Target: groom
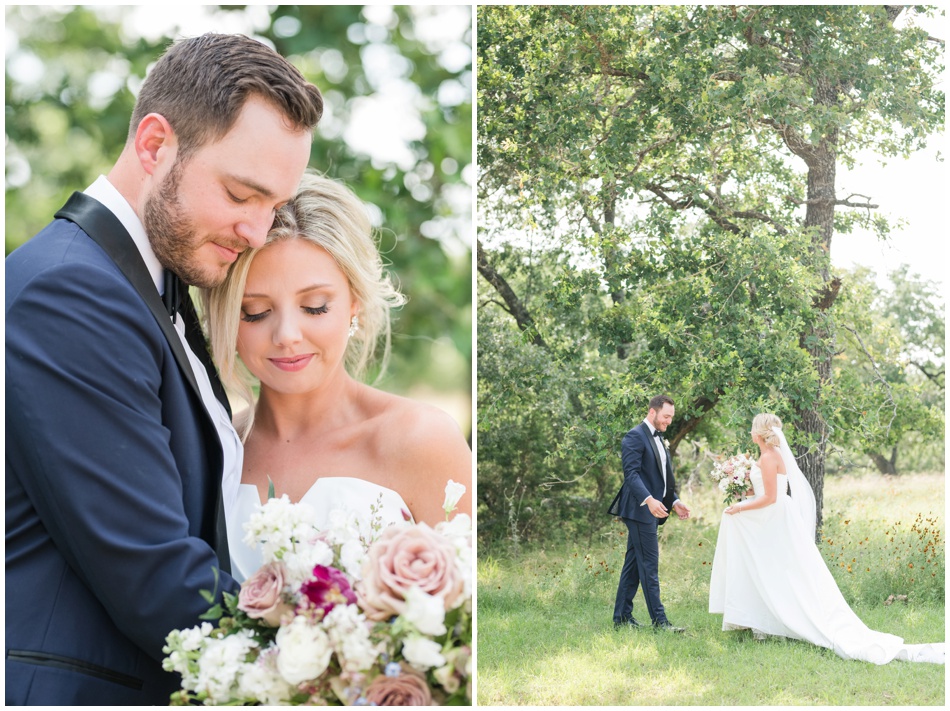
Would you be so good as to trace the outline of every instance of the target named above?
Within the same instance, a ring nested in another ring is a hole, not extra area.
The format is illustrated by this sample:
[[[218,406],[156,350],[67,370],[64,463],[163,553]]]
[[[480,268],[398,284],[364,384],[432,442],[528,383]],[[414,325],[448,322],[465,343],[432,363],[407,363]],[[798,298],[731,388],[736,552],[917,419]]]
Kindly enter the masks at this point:
[[[658,574],[659,553],[658,540],[658,526],[664,524],[671,507],[681,519],[688,519],[690,510],[677,498],[670,453],[663,437],[675,414],[674,401],[666,395],[659,395],[650,400],[647,418],[623,437],[621,449],[624,483],[608,510],[611,515],[620,516],[628,529],[627,549],[616,596],[613,618],[615,627],[641,627],[640,623],[632,616],[633,599],[642,584],[645,600],[654,628],[675,632],[683,632],[684,628],[671,626],[661,602]]]
[[[309,159],[313,129],[322,114],[322,96],[289,62],[261,43],[239,35],[208,34],[174,44],[151,69],[139,93],[124,149],[111,170],[82,193],[74,193],[49,225],[6,259],[6,571],[5,697],[9,705],[166,705],[179,680],[161,668],[163,640],[172,629],[195,626],[209,606],[200,591],[237,592],[230,575],[222,497],[238,490],[243,448],[231,424],[226,399],[208,354],[187,287],[221,283],[240,251],[263,244],[276,208],[292,197]]]

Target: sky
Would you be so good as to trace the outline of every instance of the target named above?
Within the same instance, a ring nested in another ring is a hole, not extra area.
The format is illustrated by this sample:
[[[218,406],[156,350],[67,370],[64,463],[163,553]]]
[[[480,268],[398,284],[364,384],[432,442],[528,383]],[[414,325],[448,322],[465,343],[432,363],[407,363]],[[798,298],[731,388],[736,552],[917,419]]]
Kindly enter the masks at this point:
[[[832,241],[831,255],[834,266],[849,268],[857,264],[872,268],[880,280],[901,263],[909,264],[921,277],[939,284],[941,294],[946,298],[946,240],[950,235],[947,212],[949,188],[946,162],[937,162],[938,146],[942,146],[945,139],[934,140],[927,150],[914,154],[908,159],[891,160],[886,167],[879,166],[874,156],[867,156],[863,165],[849,171],[838,168],[838,195],[843,198],[853,192],[869,196],[872,202],[880,206],[878,211],[895,220],[902,219],[907,222],[903,229],[893,230],[888,242],[882,242],[862,228],[849,235],[836,234]]]
[[[938,161],[938,156],[946,154],[946,135],[933,137],[926,150],[914,154],[907,159],[892,160],[884,167],[878,164],[876,157],[868,154],[861,165],[850,171],[839,166],[837,178],[839,198],[853,193],[870,196],[872,202],[880,206],[878,211],[895,220],[902,219],[907,223],[903,229],[893,231],[888,242],[883,243],[865,230],[857,230],[851,235],[835,235],[832,242],[831,257],[834,265],[847,268],[859,264],[874,269],[881,284],[887,272],[902,263],[909,264],[921,277],[939,284],[941,296],[946,299],[947,253],[945,243],[950,235],[947,216],[947,206],[950,183],[946,163]],[[946,40],[948,35],[946,19],[918,18],[918,22],[933,36]]]

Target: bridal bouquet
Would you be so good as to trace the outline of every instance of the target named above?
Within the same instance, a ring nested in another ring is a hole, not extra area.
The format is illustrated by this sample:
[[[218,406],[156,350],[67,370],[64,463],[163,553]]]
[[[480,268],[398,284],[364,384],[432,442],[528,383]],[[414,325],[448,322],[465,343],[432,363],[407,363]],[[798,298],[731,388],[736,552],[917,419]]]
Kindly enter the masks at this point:
[[[246,534],[262,547],[264,566],[243,584],[238,596],[225,594],[223,604],[212,608],[202,626],[171,632],[166,639],[164,669],[182,676],[182,689],[171,696],[172,705],[206,704],[321,705],[418,705],[471,704],[472,584],[472,520],[464,513],[448,519],[466,488],[451,481],[446,488],[446,520],[434,526],[408,521],[381,529],[377,519],[368,541],[361,533],[355,515],[332,512],[329,527],[318,531],[312,523],[312,509],[305,503],[290,503],[286,496],[268,501],[245,525]]]
[[[711,474],[712,479],[717,482],[720,490],[725,496],[724,501],[728,505],[741,499],[751,486],[749,475],[754,461],[745,453],[740,453],[715,464]]]

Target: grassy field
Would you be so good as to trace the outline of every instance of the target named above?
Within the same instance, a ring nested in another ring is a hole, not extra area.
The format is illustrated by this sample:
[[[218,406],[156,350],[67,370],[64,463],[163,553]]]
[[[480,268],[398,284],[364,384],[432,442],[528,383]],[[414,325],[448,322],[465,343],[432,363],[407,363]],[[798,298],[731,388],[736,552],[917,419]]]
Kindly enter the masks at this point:
[[[661,529],[660,575],[664,604],[672,623],[689,628],[684,635],[657,634],[648,629],[615,631],[610,620],[625,541],[626,529],[618,522],[591,548],[566,544],[527,552],[516,558],[488,557],[478,560],[476,699],[482,705],[944,705],[944,666],[896,662],[883,666],[839,659],[833,652],[802,642],[773,638],[758,643],[749,632],[721,632],[721,617],[707,614],[709,574],[722,506],[715,492],[706,487],[680,494],[693,511],[692,521],[672,521]],[[832,479],[826,483],[823,552],[846,598],[869,628],[900,635],[909,643],[944,641],[944,478],[942,474]],[[642,621],[650,619],[638,593],[633,614]],[[884,605],[889,595],[908,595],[907,602]]]

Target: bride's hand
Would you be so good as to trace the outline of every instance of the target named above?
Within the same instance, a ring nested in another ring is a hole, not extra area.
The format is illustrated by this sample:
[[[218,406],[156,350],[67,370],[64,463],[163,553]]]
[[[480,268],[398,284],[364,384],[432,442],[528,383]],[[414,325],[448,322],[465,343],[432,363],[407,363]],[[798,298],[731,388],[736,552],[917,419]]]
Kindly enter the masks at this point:
[[[725,509],[725,513],[731,515],[735,515],[733,514],[739,513],[740,509],[737,505],[730,505]]]

